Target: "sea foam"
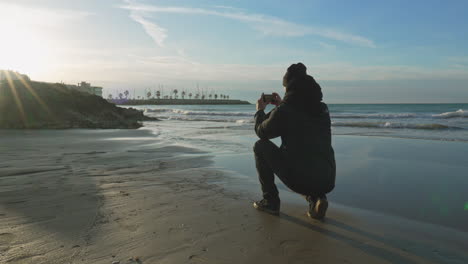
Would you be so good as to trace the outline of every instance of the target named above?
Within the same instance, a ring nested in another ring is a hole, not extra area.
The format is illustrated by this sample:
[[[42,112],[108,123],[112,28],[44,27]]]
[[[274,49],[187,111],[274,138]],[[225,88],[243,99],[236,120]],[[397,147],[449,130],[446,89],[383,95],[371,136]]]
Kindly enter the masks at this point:
[[[401,129],[418,129],[431,130],[452,129],[464,129],[462,128],[453,126],[449,126],[435,123],[403,123],[381,122],[332,122],[332,126],[352,127],[373,128],[378,128]]]
[[[432,115],[432,117],[441,118],[458,118],[456,117],[468,118],[468,111],[464,111],[463,109],[460,109],[454,112],[448,112],[440,114]]]

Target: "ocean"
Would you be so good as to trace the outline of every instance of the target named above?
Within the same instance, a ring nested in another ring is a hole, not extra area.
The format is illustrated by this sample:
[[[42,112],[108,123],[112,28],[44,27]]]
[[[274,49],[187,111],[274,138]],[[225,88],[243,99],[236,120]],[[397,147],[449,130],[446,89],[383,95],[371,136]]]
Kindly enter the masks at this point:
[[[468,142],[468,104],[330,104],[329,108],[332,120],[332,134],[337,135],[351,135],[374,136],[421,139],[451,141],[463,141]],[[179,124],[185,124],[202,128],[219,128],[235,130],[247,130],[252,131],[255,111],[255,105],[196,105],[192,106],[138,106],[137,108],[145,110],[145,114]]]

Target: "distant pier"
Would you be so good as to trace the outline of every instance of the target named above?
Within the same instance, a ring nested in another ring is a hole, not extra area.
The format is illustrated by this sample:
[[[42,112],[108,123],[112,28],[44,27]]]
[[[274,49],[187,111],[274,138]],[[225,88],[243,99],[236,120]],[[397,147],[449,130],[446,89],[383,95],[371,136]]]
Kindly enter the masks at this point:
[[[215,99],[156,99],[108,99],[108,101],[117,105],[251,105],[248,101],[237,100]]]

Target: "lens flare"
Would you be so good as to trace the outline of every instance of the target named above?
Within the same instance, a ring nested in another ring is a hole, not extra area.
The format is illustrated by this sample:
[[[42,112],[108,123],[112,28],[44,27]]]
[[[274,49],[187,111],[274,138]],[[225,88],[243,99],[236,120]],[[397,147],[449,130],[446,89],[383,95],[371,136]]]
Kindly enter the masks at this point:
[[[13,82],[10,75],[8,71],[5,71],[6,79],[8,83],[8,85],[11,91],[15,101],[17,108],[20,113],[23,124],[26,124],[26,117],[22,103],[19,97]]]
[[[48,114],[50,115],[52,114],[50,110],[45,103],[36,92],[24,78],[20,74],[16,73],[15,74],[18,80],[22,83],[35,99]]]

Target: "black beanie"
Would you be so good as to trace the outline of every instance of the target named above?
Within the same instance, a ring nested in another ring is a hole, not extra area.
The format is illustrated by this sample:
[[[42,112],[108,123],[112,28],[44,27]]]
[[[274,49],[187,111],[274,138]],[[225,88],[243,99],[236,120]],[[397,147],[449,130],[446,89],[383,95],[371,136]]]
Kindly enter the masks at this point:
[[[321,113],[322,107],[320,103],[323,98],[323,96],[320,85],[316,82],[314,78],[306,73],[306,66],[302,63],[299,62],[288,67],[287,71],[284,77],[284,81],[286,81],[286,93],[283,102],[284,103],[291,105],[300,109],[307,112],[316,114]]]
[[[305,65],[303,63],[299,62],[300,63],[293,64],[287,68],[286,76],[286,81],[288,82],[298,77],[303,77],[307,75],[306,71],[307,69]]]

